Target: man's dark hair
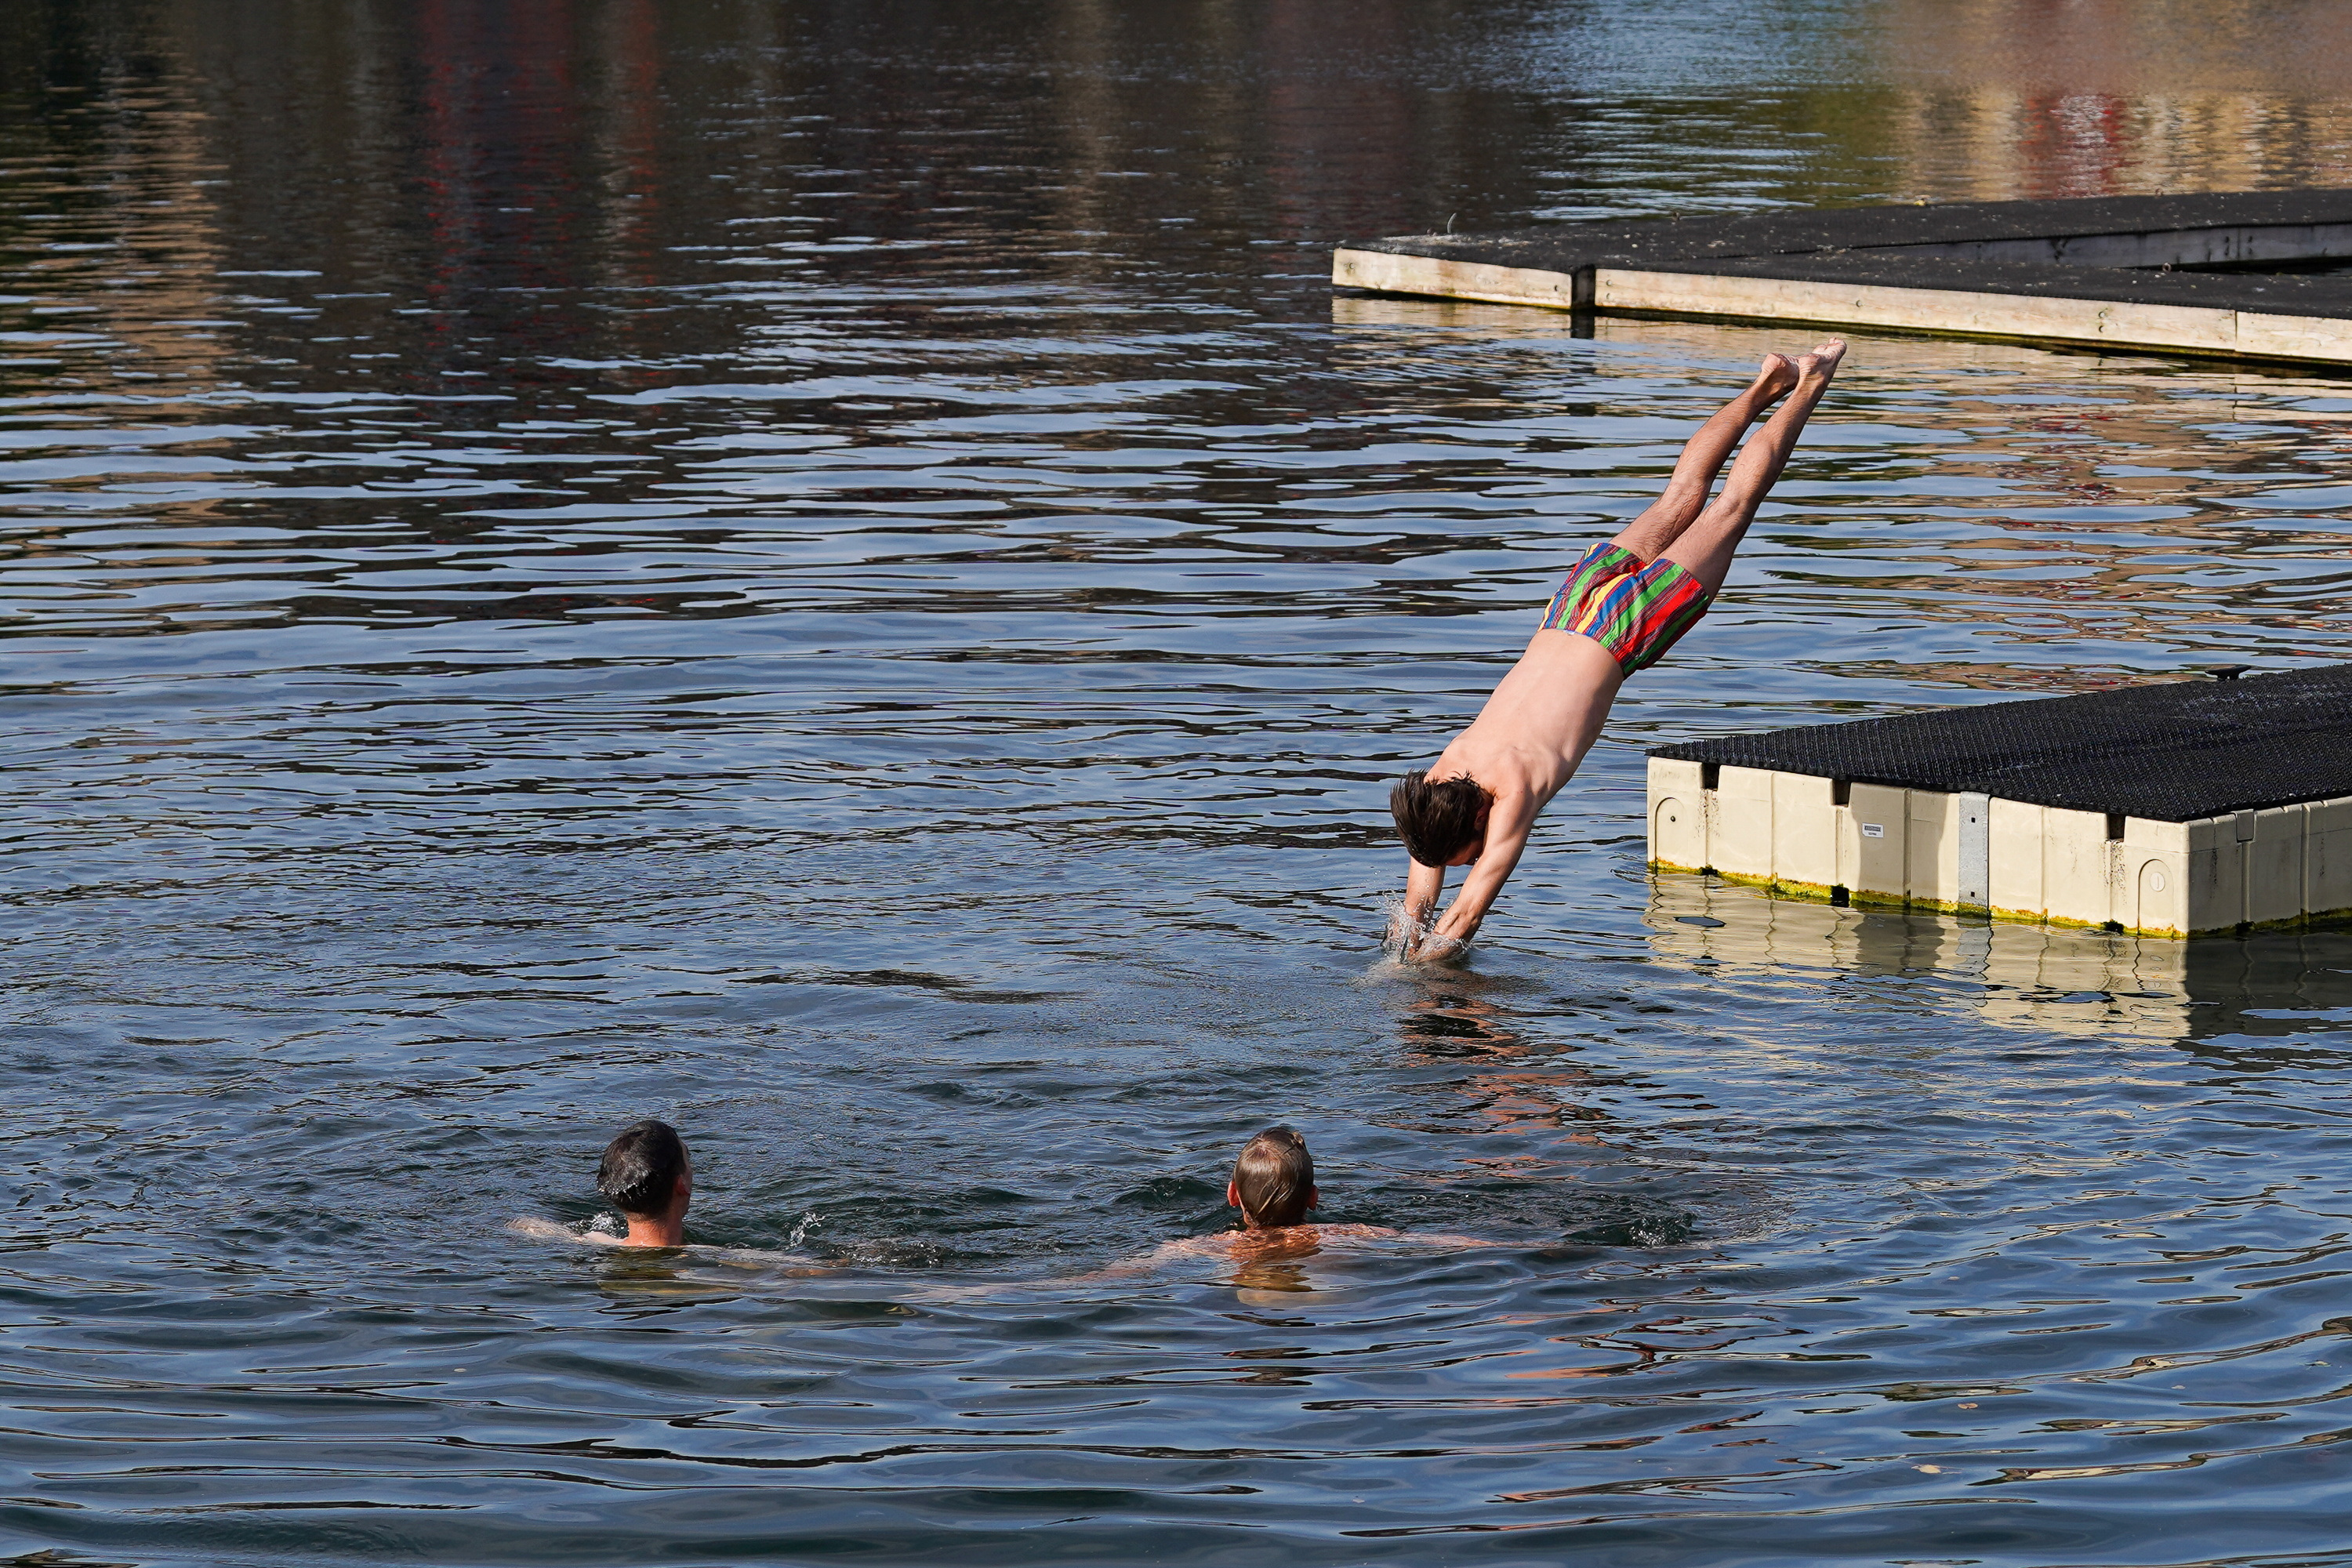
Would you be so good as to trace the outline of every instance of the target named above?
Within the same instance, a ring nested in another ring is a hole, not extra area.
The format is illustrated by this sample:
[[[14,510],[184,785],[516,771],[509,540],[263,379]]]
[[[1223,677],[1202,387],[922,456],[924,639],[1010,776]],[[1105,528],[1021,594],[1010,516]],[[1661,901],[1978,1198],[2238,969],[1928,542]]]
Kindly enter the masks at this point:
[[[1432,782],[1424,771],[1404,774],[1392,787],[1391,802],[1397,830],[1412,859],[1424,866],[1444,867],[1482,837],[1481,816],[1492,804],[1492,794],[1465,774]]]
[[[669,1209],[677,1182],[687,1170],[688,1153],[682,1139],[674,1128],[660,1121],[648,1119],[626,1128],[604,1150],[597,1178],[598,1190],[625,1214],[639,1216],[660,1215]]]
[[[1298,1225],[1304,1218],[1314,1193],[1314,1167],[1303,1136],[1285,1124],[1261,1132],[1244,1148],[1236,1161],[1232,1178],[1246,1216],[1260,1226],[1270,1228]]]

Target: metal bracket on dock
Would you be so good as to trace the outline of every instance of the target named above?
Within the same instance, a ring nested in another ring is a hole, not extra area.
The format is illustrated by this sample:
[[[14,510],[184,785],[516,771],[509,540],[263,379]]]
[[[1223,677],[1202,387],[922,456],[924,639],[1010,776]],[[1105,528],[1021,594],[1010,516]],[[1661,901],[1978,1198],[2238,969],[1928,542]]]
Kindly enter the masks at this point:
[[[1958,881],[1957,902],[1965,908],[1990,909],[1990,796],[1985,794],[1963,793],[1958,795]]]

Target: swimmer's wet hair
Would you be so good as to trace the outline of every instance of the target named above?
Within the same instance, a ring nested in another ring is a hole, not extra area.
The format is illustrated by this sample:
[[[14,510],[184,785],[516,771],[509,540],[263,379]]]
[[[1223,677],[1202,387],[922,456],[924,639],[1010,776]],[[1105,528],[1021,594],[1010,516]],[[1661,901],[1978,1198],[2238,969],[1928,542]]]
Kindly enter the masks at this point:
[[[1298,1225],[1306,1216],[1315,1186],[1313,1161],[1302,1135],[1286,1125],[1274,1127],[1257,1135],[1244,1148],[1236,1161],[1232,1178],[1240,1197],[1244,1215],[1260,1227],[1272,1228]]]
[[[679,1177],[686,1172],[688,1154],[682,1138],[673,1127],[660,1121],[648,1119],[628,1127],[610,1142],[603,1153],[597,1178],[598,1190],[626,1215],[643,1216],[662,1215],[668,1209]]]
[[[1405,774],[1391,788],[1391,805],[1397,830],[1412,859],[1425,866],[1443,867],[1482,837],[1480,816],[1492,805],[1492,794],[1465,774],[1433,782],[1423,770]]]

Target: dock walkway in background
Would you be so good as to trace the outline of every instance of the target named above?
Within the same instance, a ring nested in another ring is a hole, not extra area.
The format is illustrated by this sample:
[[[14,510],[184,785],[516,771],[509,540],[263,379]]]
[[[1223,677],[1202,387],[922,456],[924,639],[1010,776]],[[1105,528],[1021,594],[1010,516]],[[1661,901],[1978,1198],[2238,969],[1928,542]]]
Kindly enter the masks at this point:
[[[1591,310],[1864,326],[2190,353],[2352,364],[2352,189],[2302,190],[1776,211],[1750,215],[1560,225],[1500,233],[1412,236],[1350,243],[1334,251],[1333,284],[1376,292]]]

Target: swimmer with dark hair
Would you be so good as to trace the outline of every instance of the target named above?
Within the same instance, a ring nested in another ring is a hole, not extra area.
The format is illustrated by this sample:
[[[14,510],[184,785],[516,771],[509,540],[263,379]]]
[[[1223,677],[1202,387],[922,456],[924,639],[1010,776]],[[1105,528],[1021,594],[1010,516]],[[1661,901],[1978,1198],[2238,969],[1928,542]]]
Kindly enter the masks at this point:
[[[676,1129],[662,1121],[648,1118],[626,1128],[605,1147],[600,1161],[596,1183],[599,1192],[620,1211],[627,1227],[624,1236],[613,1237],[592,1230],[580,1233],[544,1219],[526,1217],[512,1221],[514,1230],[540,1238],[644,1248],[679,1248],[687,1246],[683,1222],[692,1196],[692,1167],[688,1147]]]
[[[1495,689],[1475,721],[1427,769],[1406,773],[1391,789],[1391,815],[1410,858],[1406,889],[1390,936],[1402,959],[1453,959],[1472,940],[1520,858],[1539,813],[1573,775],[1599,734],[1623,680],[1659,660],[1698,621],[1721,588],[1735,552],[1838,368],[1847,345],[1832,339],[1800,357],[1767,354],[1753,383],[1705,423],[1686,445],[1660,498],[1608,542],[1594,545],[1565,578],[1521,657]],[[1741,448],[1720,495],[1708,501],[1715,478],[1749,426],[1783,397],[1787,402]],[[1448,868],[1469,867],[1457,897],[1438,913]]]
[[[686,1245],[683,1222],[692,1195],[691,1161],[682,1138],[671,1125],[649,1118],[626,1128],[608,1144],[601,1158],[597,1179],[598,1190],[621,1211],[628,1228],[619,1246],[675,1248]]]

